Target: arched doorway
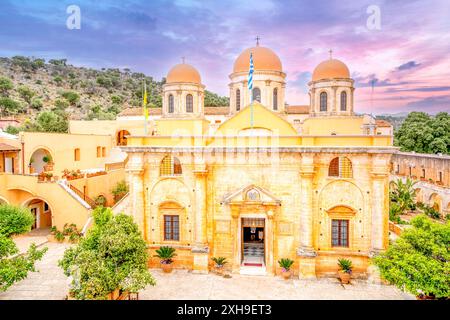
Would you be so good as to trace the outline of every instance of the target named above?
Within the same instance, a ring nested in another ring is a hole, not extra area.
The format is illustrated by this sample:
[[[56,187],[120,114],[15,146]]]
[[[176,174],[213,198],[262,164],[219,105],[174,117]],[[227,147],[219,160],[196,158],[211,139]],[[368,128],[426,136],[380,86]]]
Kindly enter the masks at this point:
[[[39,198],[33,198],[26,201],[22,206],[29,208],[31,212],[35,217],[35,221],[31,229],[41,229],[50,228],[52,225],[52,210],[49,204],[43,200]]]
[[[119,130],[117,134],[117,145],[120,146],[126,146],[127,144],[127,138],[128,137],[125,137],[130,135],[129,131],[125,130]]]
[[[36,173],[40,173],[46,171],[51,171],[53,170],[52,165],[53,167],[53,159],[50,152],[46,149],[44,148],[40,148],[36,150],[35,150],[31,156],[29,160],[28,167],[29,165],[29,173],[31,174]]]

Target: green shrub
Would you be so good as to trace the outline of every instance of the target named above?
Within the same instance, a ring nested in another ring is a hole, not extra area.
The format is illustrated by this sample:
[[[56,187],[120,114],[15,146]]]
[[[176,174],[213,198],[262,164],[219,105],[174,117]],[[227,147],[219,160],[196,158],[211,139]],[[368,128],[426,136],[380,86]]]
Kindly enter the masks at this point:
[[[64,241],[65,237],[66,236],[62,233],[64,232],[58,231],[56,231],[55,235],[55,239],[59,242],[60,242]]]
[[[116,202],[123,198],[128,192],[128,186],[124,180],[119,182],[118,182],[115,187],[111,191],[114,197],[114,199]]]
[[[450,250],[450,222],[443,224],[432,220],[424,215],[419,215],[411,220],[412,227],[405,230],[393,244],[383,253],[373,259],[373,262],[379,267],[382,277],[403,290],[403,288],[416,295],[421,293],[438,298],[446,298],[450,297],[450,279],[449,272]]]
[[[140,232],[138,227],[133,221],[132,217],[123,214],[113,215],[111,209],[98,207],[93,213],[95,223],[84,238],[81,238],[79,244],[66,250],[63,259],[58,262],[65,274],[72,277],[72,281],[70,291],[76,299],[106,299],[107,295],[116,289],[126,290],[136,292],[148,285],[154,285],[155,281],[147,269],[148,256],[147,245]]]
[[[30,231],[33,224],[36,219],[28,208],[20,207],[6,204],[2,204],[0,207],[0,234],[9,237],[10,235],[19,234],[25,233]]]

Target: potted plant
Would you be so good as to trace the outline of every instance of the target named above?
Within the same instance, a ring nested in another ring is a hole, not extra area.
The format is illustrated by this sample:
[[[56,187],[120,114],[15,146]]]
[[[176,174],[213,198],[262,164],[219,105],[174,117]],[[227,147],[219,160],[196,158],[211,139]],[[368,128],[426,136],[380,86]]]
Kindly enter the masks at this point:
[[[348,259],[338,259],[338,263],[339,269],[338,273],[342,284],[348,284],[350,281],[350,279],[352,271],[352,261]]]
[[[38,174],[38,182],[44,182],[46,178],[46,176],[45,172],[42,172]]]
[[[53,175],[52,173],[46,173],[46,179],[49,183],[52,179]]]
[[[42,160],[46,163],[44,166],[44,171],[51,171],[53,170],[53,166],[52,157],[49,155],[45,155]]]
[[[176,256],[175,250],[176,249],[168,246],[163,246],[156,250],[156,255],[154,256],[160,259],[161,266],[163,270],[164,273],[168,273],[172,272],[173,267],[172,265],[173,261],[173,257]]]
[[[293,265],[294,261],[288,258],[283,258],[278,261],[279,266],[282,268],[282,277],[286,280],[290,278],[291,274],[291,266]]]
[[[61,242],[63,242],[65,238],[64,234],[62,232],[58,231],[57,231],[54,236],[55,236],[56,241]]]
[[[224,266],[227,262],[225,257],[213,257],[212,260],[215,264],[215,268],[216,272],[220,275],[223,275],[224,271]]]

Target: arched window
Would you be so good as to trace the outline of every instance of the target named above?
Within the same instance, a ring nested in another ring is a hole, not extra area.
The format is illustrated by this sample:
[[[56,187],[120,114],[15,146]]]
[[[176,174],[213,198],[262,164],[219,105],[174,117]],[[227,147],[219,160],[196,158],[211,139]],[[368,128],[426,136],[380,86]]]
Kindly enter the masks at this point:
[[[165,156],[161,162],[160,167],[160,176],[166,176],[181,175],[182,173],[182,169],[181,164],[178,158],[171,156]]]
[[[278,110],[278,92],[277,88],[274,88],[273,93],[273,110]]]
[[[320,111],[327,111],[327,94],[326,92],[322,92],[321,94],[320,92]]]
[[[241,103],[240,99],[241,101],[240,91],[238,88],[236,91],[236,97],[235,95],[236,101],[236,111],[239,111],[240,109]]]
[[[254,87],[256,88],[253,88],[252,92],[253,100],[251,101],[256,101],[261,102],[261,92],[259,88],[258,87]]]
[[[347,109],[347,94],[344,90],[342,93],[341,91],[340,102],[341,107],[340,110],[342,111],[346,111]]]
[[[191,113],[193,112],[193,96],[190,94],[189,93],[186,97],[186,112]]]
[[[336,157],[330,162],[328,175],[331,177],[352,178],[352,164],[350,160],[346,157]]]
[[[168,113],[174,113],[174,98],[172,94],[170,94],[168,99],[169,103],[168,109]]]

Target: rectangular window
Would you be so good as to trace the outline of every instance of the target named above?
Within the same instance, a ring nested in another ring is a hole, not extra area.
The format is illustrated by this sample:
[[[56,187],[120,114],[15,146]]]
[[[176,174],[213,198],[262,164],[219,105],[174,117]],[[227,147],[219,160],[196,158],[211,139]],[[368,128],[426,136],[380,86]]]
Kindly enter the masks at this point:
[[[101,157],[101,147],[99,146],[97,146],[97,158]]]
[[[441,172],[439,172],[439,180],[437,181],[442,182],[443,180],[443,173]]]
[[[396,173],[398,174],[400,171],[400,166],[401,165],[397,164],[397,168]]]
[[[411,178],[412,174],[412,167],[409,167],[409,175]]]
[[[349,226],[349,220],[336,219],[332,219],[332,246],[335,247],[348,247],[348,240],[349,236],[348,232]]]
[[[74,160],[76,161],[80,161],[80,150],[81,149],[77,148],[75,149],[74,150]]]
[[[102,147],[101,154],[102,152],[102,157],[106,157],[106,148],[104,147]]]
[[[164,215],[164,240],[175,241],[179,241],[179,216],[177,215]]]
[[[425,169],[422,169],[422,178],[425,178],[425,173],[426,173]]]

